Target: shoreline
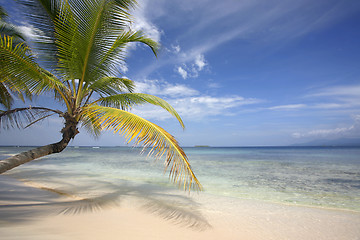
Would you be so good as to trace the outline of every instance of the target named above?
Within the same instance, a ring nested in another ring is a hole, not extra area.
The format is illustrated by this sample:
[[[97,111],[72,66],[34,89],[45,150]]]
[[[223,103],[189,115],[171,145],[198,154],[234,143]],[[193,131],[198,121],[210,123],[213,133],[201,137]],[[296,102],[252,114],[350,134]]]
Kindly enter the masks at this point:
[[[42,186],[43,189],[28,185],[9,176],[3,175],[0,178],[0,232],[3,240],[12,239],[116,239],[120,237],[126,239],[183,239],[187,238],[203,240],[216,239],[247,239],[251,240],[264,239],[310,239],[325,240],[356,239],[360,234],[360,213],[356,212],[271,203],[267,202],[216,196],[204,193],[186,194],[180,191],[156,188],[151,190],[149,185],[140,186],[137,190],[135,186],[129,186],[120,194],[109,193],[103,197],[84,198]]]

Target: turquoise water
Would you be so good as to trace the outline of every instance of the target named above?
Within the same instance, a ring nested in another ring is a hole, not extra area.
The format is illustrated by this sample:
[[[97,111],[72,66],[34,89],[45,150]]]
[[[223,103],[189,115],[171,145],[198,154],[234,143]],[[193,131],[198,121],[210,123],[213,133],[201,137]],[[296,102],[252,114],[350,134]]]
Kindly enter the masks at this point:
[[[204,187],[206,192],[211,194],[239,198],[253,199],[281,203],[352,210],[360,211],[360,148],[332,147],[256,147],[251,148],[184,148],[190,160],[193,170]],[[159,185],[176,188],[168,180],[167,174],[164,175],[162,161],[155,162],[152,158],[139,154],[141,149],[124,147],[105,147],[97,148],[85,147],[75,148],[71,147],[59,154],[51,155],[16,168],[5,174],[19,179],[51,184],[59,184],[75,193],[81,189],[75,187],[87,185],[87,191],[100,191],[105,186],[121,182],[142,183]],[[27,147],[0,147],[0,160],[12,154],[31,149]]]

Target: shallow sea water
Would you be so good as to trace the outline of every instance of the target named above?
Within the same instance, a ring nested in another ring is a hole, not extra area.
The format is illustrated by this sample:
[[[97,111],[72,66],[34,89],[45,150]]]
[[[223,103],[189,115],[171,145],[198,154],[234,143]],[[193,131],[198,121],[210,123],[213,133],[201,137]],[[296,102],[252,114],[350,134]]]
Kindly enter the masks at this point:
[[[248,148],[184,148],[194,171],[207,193],[215,195],[246,199],[262,200],[271,202],[319,207],[354,210],[360,213],[360,148],[348,147],[250,147]],[[167,173],[163,174],[163,167],[162,160],[156,161],[152,158],[147,157],[146,153],[140,155],[141,149],[126,147],[102,147],[98,148],[86,147],[69,147],[59,154],[51,155],[18,167],[5,174],[9,176],[26,181],[45,183],[50,187],[56,186],[62,190],[76,194],[83,193],[95,195],[102,191],[106,192],[112,187],[121,185],[138,184],[160,185],[166,188],[177,188],[168,181]],[[30,149],[29,147],[0,147],[0,159]]]

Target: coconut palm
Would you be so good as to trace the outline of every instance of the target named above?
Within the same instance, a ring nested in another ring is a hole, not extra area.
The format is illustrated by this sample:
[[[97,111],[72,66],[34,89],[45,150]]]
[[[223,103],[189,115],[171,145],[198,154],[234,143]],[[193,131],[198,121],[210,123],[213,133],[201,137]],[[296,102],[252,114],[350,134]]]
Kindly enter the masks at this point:
[[[155,96],[147,94],[134,92],[135,88],[133,81],[119,76],[118,66],[124,61],[126,53],[126,46],[130,43],[141,43],[147,45],[156,56],[158,44],[139,31],[134,31],[129,28],[129,10],[135,6],[134,0],[23,0],[33,25],[43,33],[34,44],[38,58],[37,62],[27,46],[21,43],[14,46],[10,43],[14,37],[2,36],[0,50],[1,58],[0,62],[1,66],[0,76],[6,76],[6,81],[16,87],[25,86],[33,94],[52,93],[55,99],[63,104],[64,110],[53,109],[48,106],[33,106],[5,110],[0,113],[0,123],[2,128],[29,126],[53,115],[57,115],[64,119],[64,126],[61,131],[63,137],[59,142],[34,149],[0,161],[0,173],[4,172],[29,161],[49,154],[61,152],[79,132],[78,127],[85,128],[96,136],[103,130],[111,130],[124,136],[128,143],[133,142],[146,148],[150,148],[150,154],[158,158],[165,157],[165,167],[168,171],[172,180],[187,189],[193,188],[202,189],[191,168],[186,155],[173,136],[157,125],[128,111],[133,107],[147,103],[163,108],[175,117],[183,128],[184,125],[178,113],[165,101]]]

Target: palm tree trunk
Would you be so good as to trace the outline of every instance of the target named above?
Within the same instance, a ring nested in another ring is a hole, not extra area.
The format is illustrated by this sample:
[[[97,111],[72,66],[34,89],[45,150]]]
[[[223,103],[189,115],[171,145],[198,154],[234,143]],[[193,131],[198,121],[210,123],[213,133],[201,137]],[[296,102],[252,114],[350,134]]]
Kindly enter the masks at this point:
[[[55,153],[58,153],[64,150],[67,146],[71,139],[73,139],[79,132],[77,128],[77,121],[73,118],[72,118],[67,115],[63,117],[66,119],[65,126],[62,130],[62,140],[56,143],[51,144],[33,149],[16,155],[0,161],[0,174],[18,166],[33,160],[41,157]]]

